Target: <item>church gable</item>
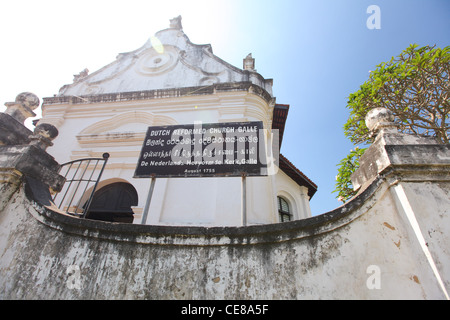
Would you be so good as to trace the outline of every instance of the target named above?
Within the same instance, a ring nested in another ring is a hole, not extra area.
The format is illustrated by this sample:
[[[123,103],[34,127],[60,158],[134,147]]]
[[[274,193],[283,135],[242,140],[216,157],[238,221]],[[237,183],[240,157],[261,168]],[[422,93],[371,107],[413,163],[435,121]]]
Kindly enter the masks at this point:
[[[136,168],[148,127],[205,123],[218,123],[260,121],[265,129],[275,129],[280,131],[279,140],[280,144],[289,106],[276,104],[272,91],[272,80],[263,78],[255,69],[255,60],[250,53],[243,60],[242,70],[233,66],[214,55],[210,45],[198,45],[191,43],[182,30],[180,17],[172,21],[170,28],[159,31],[140,48],[130,52],[119,54],[114,62],[90,74],[87,69],[75,76],[74,82],[61,88],[58,96],[44,98],[42,122],[55,124],[61,133],[51,149],[56,159],[61,162],[79,159],[100,158],[106,151],[110,156],[102,178],[109,181],[120,179],[127,181],[135,187],[140,199],[134,209],[134,221],[146,224],[228,226],[241,224],[240,184],[238,179],[222,177],[215,179],[158,179],[152,206],[144,210],[148,191],[148,182],[135,176]],[[272,223],[278,221],[276,200],[278,195],[289,191],[292,211],[294,219],[310,216],[308,200],[317,189],[302,173],[286,161],[280,161],[280,172],[271,179],[248,180],[248,207],[246,220],[250,224]],[[271,139],[259,141],[268,145]],[[139,215],[150,210],[152,215]],[[167,165],[162,162],[154,165]],[[208,205],[204,200],[206,194]]]
[[[199,87],[222,83],[251,82],[258,85],[271,94],[272,80],[266,80],[251,67],[247,67],[243,70],[235,67],[222,60],[213,54],[210,45],[198,45],[191,43],[182,30],[181,23],[181,16],[172,20],[170,28],[159,31],[140,48],[131,52],[119,54],[114,62],[91,74],[86,69],[74,77],[74,83],[64,86],[60,89],[59,96],[79,96],[138,91],[143,91],[174,88]]]

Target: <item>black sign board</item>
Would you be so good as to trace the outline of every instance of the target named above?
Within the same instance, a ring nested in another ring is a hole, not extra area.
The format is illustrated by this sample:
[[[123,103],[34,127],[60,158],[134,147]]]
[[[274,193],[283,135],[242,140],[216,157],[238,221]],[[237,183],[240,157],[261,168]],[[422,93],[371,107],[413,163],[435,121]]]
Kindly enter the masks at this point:
[[[232,122],[230,123],[218,123],[163,126],[156,126],[148,128],[134,176],[136,178],[161,177],[197,177],[220,176],[256,176],[267,175],[267,166],[264,133],[262,122]]]

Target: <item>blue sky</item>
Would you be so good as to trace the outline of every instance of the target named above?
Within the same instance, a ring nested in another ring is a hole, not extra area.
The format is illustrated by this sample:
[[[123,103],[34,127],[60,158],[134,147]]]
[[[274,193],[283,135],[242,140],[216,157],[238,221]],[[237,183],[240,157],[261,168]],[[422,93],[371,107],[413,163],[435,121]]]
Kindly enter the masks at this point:
[[[184,31],[193,43],[201,44],[210,43],[215,54],[224,60],[241,68],[243,58],[250,52],[256,60],[256,69],[263,76],[274,80],[274,94],[278,103],[291,105],[282,148],[283,154],[319,186],[318,191],[311,201],[313,215],[324,213],[341,205],[332,193],[337,172],[336,164],[354,147],[345,136],[342,128],[348,117],[347,97],[368,79],[369,73],[378,64],[398,54],[412,43],[442,47],[450,45],[450,0],[277,0],[224,0],[154,1],[150,0],[106,1],[94,0],[62,1],[42,0],[38,1],[17,0],[0,2],[0,39],[2,46],[0,57],[0,104],[14,100],[17,93],[30,90],[42,98],[56,94],[61,86],[72,82],[73,76],[85,68],[93,72],[113,61],[118,53],[131,51],[140,47],[156,32],[167,27],[171,18],[182,14]],[[381,29],[369,30],[365,24],[370,15],[366,11],[370,5],[377,5],[381,12]]]

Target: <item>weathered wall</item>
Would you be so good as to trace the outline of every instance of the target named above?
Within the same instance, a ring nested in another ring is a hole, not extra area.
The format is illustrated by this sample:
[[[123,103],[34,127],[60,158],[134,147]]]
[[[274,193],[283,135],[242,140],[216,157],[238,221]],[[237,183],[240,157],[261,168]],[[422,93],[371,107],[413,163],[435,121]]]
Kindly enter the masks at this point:
[[[119,224],[77,219],[54,212],[27,198],[23,185],[0,215],[0,296],[4,299],[262,299],[440,299],[446,298],[407,218],[396,207],[395,199],[389,179],[379,179],[348,205],[323,215],[299,221],[272,225],[233,228],[169,227]],[[446,288],[450,286],[448,235],[449,220],[448,215],[450,186],[448,182],[426,183],[426,189],[422,188],[423,183],[410,182],[404,185],[406,193],[417,195],[417,190],[429,201],[431,196],[438,200],[431,209],[422,211],[418,219],[428,221],[421,225],[433,258]]]
[[[58,212],[49,201],[49,187],[58,188],[60,181],[52,157],[41,156],[50,142],[44,139],[51,128],[38,126],[30,140],[40,142],[30,148],[0,145],[1,190],[0,199],[0,299],[447,299],[450,286],[450,251],[449,247],[450,219],[450,145],[439,145],[425,139],[415,140],[383,128],[361,161],[361,166],[354,176],[354,185],[361,185],[359,194],[345,205],[325,214],[291,222],[243,227],[185,227],[113,223],[77,218]],[[39,164],[49,170],[35,170],[23,165],[33,159],[43,159]],[[1,143],[9,144],[10,138],[0,136]]]

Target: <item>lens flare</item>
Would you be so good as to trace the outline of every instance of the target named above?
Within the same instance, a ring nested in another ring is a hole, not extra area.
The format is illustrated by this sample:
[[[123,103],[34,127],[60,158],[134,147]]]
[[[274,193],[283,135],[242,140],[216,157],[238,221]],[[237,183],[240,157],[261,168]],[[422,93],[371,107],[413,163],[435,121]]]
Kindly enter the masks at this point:
[[[151,35],[150,40],[152,46],[155,50],[157,52],[160,54],[163,54],[164,52],[164,47],[160,40],[156,37]]]

